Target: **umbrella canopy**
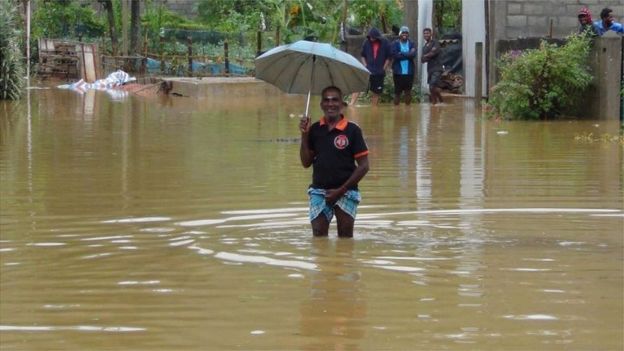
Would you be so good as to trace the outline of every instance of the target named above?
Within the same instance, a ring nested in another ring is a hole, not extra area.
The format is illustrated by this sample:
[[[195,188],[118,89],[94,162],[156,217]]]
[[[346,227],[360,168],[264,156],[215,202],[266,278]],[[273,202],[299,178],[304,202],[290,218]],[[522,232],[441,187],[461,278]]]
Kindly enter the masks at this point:
[[[301,40],[294,43],[276,47],[266,52],[255,60],[256,68],[256,78],[263,80],[276,86],[285,92],[296,94],[314,94],[319,95],[325,87],[334,86],[339,87],[344,94],[365,91],[368,86],[370,72],[356,59],[351,55],[328,44]]]

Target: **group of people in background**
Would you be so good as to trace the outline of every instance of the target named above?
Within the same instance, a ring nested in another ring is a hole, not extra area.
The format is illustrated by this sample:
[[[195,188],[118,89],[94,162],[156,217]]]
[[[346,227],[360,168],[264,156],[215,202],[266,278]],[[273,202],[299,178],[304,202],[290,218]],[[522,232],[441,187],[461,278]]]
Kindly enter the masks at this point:
[[[371,105],[377,105],[384,87],[384,81],[387,70],[391,65],[392,69],[394,88],[394,96],[393,103],[398,106],[402,99],[407,106],[411,103],[415,69],[415,62],[417,51],[415,44],[409,37],[409,28],[403,25],[398,32],[398,39],[389,44],[377,28],[370,29],[361,49],[360,58],[362,63],[370,72],[369,90],[371,94]],[[443,102],[441,92],[440,83],[443,71],[441,49],[438,41],[433,38],[433,32],[431,28],[424,28],[423,33],[424,43],[420,60],[422,64],[427,63],[427,81],[430,93],[430,103],[434,105]],[[588,33],[594,36],[601,36],[609,30],[619,34],[624,34],[624,26],[620,23],[614,21],[613,12],[611,8],[604,8],[600,14],[600,20],[593,21],[590,10],[584,6],[578,13],[579,26],[579,33]],[[349,105],[354,105],[360,94],[355,92],[351,97]]]
[[[417,51],[415,44],[409,37],[409,30],[408,26],[402,26],[399,31],[398,39],[389,44],[377,28],[371,28],[363,44],[361,52],[361,62],[370,72],[369,90],[371,94],[371,105],[378,105],[380,96],[383,91],[386,72],[391,64],[392,69],[394,88],[394,95],[393,104],[398,105],[403,100],[407,106],[411,103],[415,69],[415,62]],[[430,100],[431,104],[443,103],[439,84],[443,72],[441,50],[439,43],[434,39],[431,28],[424,28],[423,33],[424,44],[422,52],[421,63],[427,63],[428,82],[430,90]],[[354,93],[351,98],[350,105],[354,105],[360,93]]]
[[[587,7],[583,7],[578,11],[579,33],[587,33],[593,36],[602,36],[608,31],[612,31],[621,35],[624,34],[624,26],[620,23],[614,21],[613,10],[609,8],[603,8],[600,14],[600,20],[593,21],[591,13]]]

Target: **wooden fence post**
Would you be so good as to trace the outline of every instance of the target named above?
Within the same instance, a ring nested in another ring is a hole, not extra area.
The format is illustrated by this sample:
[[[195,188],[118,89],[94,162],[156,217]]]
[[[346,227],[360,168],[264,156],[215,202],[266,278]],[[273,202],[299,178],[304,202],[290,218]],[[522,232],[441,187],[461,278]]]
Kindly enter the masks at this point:
[[[483,42],[476,42],[475,45],[475,106],[480,108],[482,99],[482,77],[483,55]]]
[[[159,40],[160,60],[160,73],[163,74],[164,74],[165,69],[164,54],[164,36],[159,36]]]
[[[148,53],[147,46],[148,48],[147,41],[147,30],[144,35],[143,46],[143,56],[141,64],[141,73],[144,75],[146,75],[147,71],[147,59]]]
[[[187,37],[188,55],[188,76],[191,77],[193,76],[193,62],[192,53],[193,55],[192,48],[192,38],[189,34]]]
[[[229,62],[229,47],[228,42],[226,39],[224,42],[224,57],[225,75],[228,76],[229,76],[230,71]]]

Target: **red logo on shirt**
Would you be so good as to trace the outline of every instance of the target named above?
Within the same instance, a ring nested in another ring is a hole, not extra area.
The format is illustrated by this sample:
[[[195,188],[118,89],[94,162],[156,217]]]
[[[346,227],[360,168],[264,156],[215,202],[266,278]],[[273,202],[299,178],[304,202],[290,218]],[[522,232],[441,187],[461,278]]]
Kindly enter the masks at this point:
[[[336,136],[335,140],[334,138],[334,144],[336,148],[341,150],[346,148],[348,146],[349,142],[348,138],[344,135],[341,134],[341,135]]]

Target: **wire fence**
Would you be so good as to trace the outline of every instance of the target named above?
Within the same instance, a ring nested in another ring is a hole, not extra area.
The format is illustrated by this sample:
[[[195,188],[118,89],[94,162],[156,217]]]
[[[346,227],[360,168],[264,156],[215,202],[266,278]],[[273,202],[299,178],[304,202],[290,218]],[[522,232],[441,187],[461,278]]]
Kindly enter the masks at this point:
[[[225,33],[213,31],[170,29],[163,28],[157,34],[146,31],[142,38],[141,49],[130,55],[99,54],[96,62],[98,75],[105,76],[117,70],[122,70],[139,77],[160,76],[182,76],[195,77],[218,76],[250,76],[254,74],[255,65],[254,60],[265,48],[274,46],[274,43],[279,42],[279,33],[274,37],[272,33],[261,32],[249,33]],[[42,55],[58,55],[59,52],[39,44],[39,73],[43,75],[55,73],[61,78],[79,78],[84,66],[83,58],[77,54],[78,50],[70,50],[62,53],[68,59],[63,61],[64,68],[54,67],[55,61],[46,60],[46,66],[42,65]],[[99,52],[102,53],[112,46],[109,38],[97,38],[93,44],[99,45]],[[78,46],[83,43],[74,39],[43,39],[43,43],[58,42],[71,42]],[[77,67],[67,67],[67,62]]]

